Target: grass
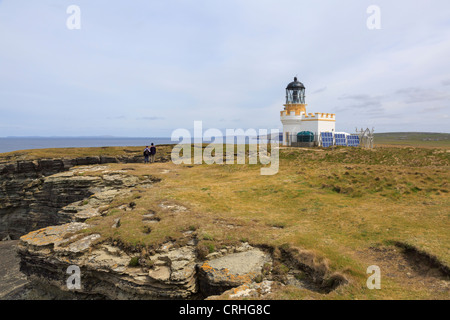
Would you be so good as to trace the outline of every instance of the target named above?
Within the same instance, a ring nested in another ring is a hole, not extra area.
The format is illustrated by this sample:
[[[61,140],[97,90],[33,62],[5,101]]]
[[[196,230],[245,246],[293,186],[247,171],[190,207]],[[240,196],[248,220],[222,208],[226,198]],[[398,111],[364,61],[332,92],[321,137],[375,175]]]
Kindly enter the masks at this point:
[[[228,245],[247,240],[250,244],[275,247],[285,245],[312,251],[318,257],[327,261],[330,269],[345,275],[351,282],[326,295],[290,286],[278,287],[271,298],[281,299],[449,299],[448,291],[436,290],[426,285],[405,283],[402,277],[391,277],[392,269],[382,269],[382,290],[369,290],[365,285],[367,278],[366,270],[369,265],[386,262],[379,257],[367,254],[375,248],[390,248],[397,242],[408,244],[429,254],[448,266],[450,262],[449,178],[450,150],[446,148],[382,146],[370,151],[358,148],[314,149],[281,148],[280,153],[280,169],[278,174],[271,176],[260,176],[260,165],[176,165],[170,162],[150,164],[108,164],[114,170],[133,168],[127,173],[139,176],[150,176],[162,180],[149,189],[137,187],[129,198],[119,199],[111,204],[107,215],[88,220],[93,228],[82,232],[101,233],[102,239],[112,241],[132,251],[150,250],[168,241],[174,241],[180,245],[189,240],[186,231],[193,232],[199,240],[199,252],[203,257]],[[142,216],[152,211],[160,221],[145,229]],[[126,211],[117,208],[132,201],[135,209]],[[121,218],[121,227],[114,229],[110,227],[116,218]],[[184,206],[185,210],[174,210],[160,204]],[[280,265],[280,272],[288,270]],[[113,152],[125,152],[119,148]]]
[[[0,162],[13,161],[35,160],[42,159],[58,159],[63,158],[68,159],[85,157],[106,156],[116,157],[127,156],[141,156],[143,151],[144,147],[104,147],[84,148],[80,148],[55,148],[37,149],[21,150],[5,153],[0,153]],[[169,145],[160,145],[158,147],[158,154],[165,153],[173,147]]]
[[[450,134],[446,133],[434,133],[412,132],[398,132],[396,133],[376,133],[374,139],[376,145],[404,145],[426,147],[442,147],[446,148],[450,147]]]

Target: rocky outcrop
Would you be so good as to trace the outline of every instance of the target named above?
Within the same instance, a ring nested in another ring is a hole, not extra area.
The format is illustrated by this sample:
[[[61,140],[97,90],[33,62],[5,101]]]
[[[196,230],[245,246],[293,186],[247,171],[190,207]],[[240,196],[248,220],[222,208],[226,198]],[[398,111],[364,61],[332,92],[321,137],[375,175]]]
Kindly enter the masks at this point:
[[[75,176],[69,177],[62,175],[58,176],[57,173],[66,172],[76,166],[95,165],[120,162],[129,163],[142,162],[142,156],[117,157],[100,156],[98,157],[87,157],[71,159],[45,159],[33,161],[21,161],[6,163],[0,163],[0,239],[6,238],[17,239],[22,235],[33,230],[47,226],[67,222],[62,215],[56,213],[63,207],[74,202],[88,197],[94,193],[92,190],[96,185],[106,182],[108,178],[110,185],[114,183],[114,176],[106,177],[101,181],[97,178],[91,177]],[[160,155],[159,161],[167,161],[164,155]]]
[[[166,243],[153,254],[145,264],[131,263],[136,257],[120,248],[104,241],[99,233],[89,233],[90,226],[84,222],[90,218],[102,215],[107,212],[108,206],[116,197],[128,197],[135,187],[146,188],[160,180],[151,176],[137,176],[127,173],[127,169],[113,171],[103,164],[93,166],[81,166],[43,178],[39,187],[35,189],[32,195],[34,200],[29,204],[33,208],[24,219],[30,219],[30,212],[36,218],[37,224],[54,224],[31,232],[21,237],[17,247],[20,258],[21,271],[27,275],[29,282],[33,284],[33,288],[46,293],[52,292],[51,298],[67,298],[67,294],[79,297],[110,299],[138,299],[183,298],[190,297],[198,293],[196,273],[197,258],[195,241],[191,241],[181,248],[175,248],[172,243]],[[70,265],[80,268],[82,280],[81,288],[73,291],[66,285],[69,276],[66,272]],[[120,218],[111,227],[120,228]],[[132,203],[129,203],[124,210],[132,210]],[[143,217],[148,220],[154,217]]]
[[[226,255],[203,263],[199,268],[199,283],[202,291],[206,296],[220,294],[227,290],[244,285],[249,285],[258,277],[262,277],[263,265],[271,263],[270,255],[260,250],[247,245],[242,251]]]
[[[18,251],[21,261],[21,270],[42,292],[55,292],[55,288],[61,292],[52,298],[66,297],[68,293],[85,298],[120,299],[188,299],[196,297],[205,297],[212,294],[219,294],[228,289],[240,286],[236,291],[254,290],[258,287],[267,288],[268,281],[258,285],[253,282],[255,276],[259,275],[264,264],[270,261],[270,256],[265,253],[246,244],[236,248],[229,248],[230,254],[226,253],[221,257],[202,262],[198,261],[194,239],[182,247],[178,247],[170,242],[164,244],[144,263],[135,265],[130,262],[136,257],[109,243],[101,241],[101,235],[95,233],[89,234],[90,225],[80,222],[72,222],[67,224],[40,229],[21,237],[18,246]],[[69,289],[67,282],[70,276],[67,271],[70,266],[77,266],[80,270],[80,289]],[[82,229],[87,233],[73,235]]]
[[[153,183],[160,180],[149,176],[137,176],[127,173],[127,169],[114,171],[103,165],[91,165],[79,166],[48,176],[42,176],[38,181],[34,181],[32,187],[21,195],[9,196],[8,201],[20,203],[29,208],[20,215],[16,214],[8,222],[25,226],[16,233],[30,228],[35,230],[21,237],[17,247],[20,260],[20,269],[27,277],[33,292],[44,292],[46,297],[55,298],[80,297],[108,299],[134,299],[185,298],[195,296],[198,292],[196,266],[198,262],[194,240],[181,247],[175,248],[172,243],[166,243],[149,258],[145,265],[130,263],[136,257],[120,248],[107,242],[97,233],[90,233],[86,220],[104,214],[109,205],[115,198],[128,196],[137,185],[141,188],[151,187]],[[70,266],[80,267],[81,277],[81,288],[73,290],[67,286],[67,271]],[[120,228],[120,219],[110,227]],[[24,293],[20,293],[24,298],[29,297]],[[143,217],[150,220],[154,217]]]
[[[40,286],[45,291],[52,291],[56,288],[65,293],[72,292],[75,296],[79,295],[110,299],[150,299],[187,298],[198,292],[196,278],[195,261],[196,257],[194,244],[169,250],[164,245],[151,259],[152,266],[149,270],[140,266],[133,266],[129,264],[133,257],[118,247],[106,243],[94,244],[100,238],[100,234],[89,234],[82,237],[78,236],[67,236],[76,232],[90,227],[86,223],[74,222],[63,225],[44,228],[30,233],[22,237],[18,247],[18,252],[21,259],[21,269],[35,284]],[[66,283],[70,275],[66,272],[71,265],[80,267],[80,289],[70,289]]]

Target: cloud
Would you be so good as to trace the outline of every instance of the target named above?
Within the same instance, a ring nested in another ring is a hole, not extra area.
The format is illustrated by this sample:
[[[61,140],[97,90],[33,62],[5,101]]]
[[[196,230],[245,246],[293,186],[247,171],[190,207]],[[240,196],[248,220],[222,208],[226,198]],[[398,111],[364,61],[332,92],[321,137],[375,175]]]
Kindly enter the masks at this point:
[[[344,101],[348,100],[352,101],[349,104],[345,103],[345,105],[336,108],[336,111],[340,112],[343,111],[352,111],[357,112],[361,111],[367,114],[379,114],[385,111],[382,105],[381,97],[377,96],[371,96],[367,94],[355,94],[351,95],[345,95],[338,98],[338,100],[344,100]]]
[[[423,112],[432,112],[439,111],[445,109],[445,107],[443,106],[432,106],[424,108]]]
[[[426,88],[418,87],[411,87],[397,90],[394,94],[398,95],[404,99],[405,103],[409,104],[418,103],[437,101],[450,101],[450,94],[447,92],[439,91],[435,89]]]
[[[370,95],[366,94],[355,94],[351,95],[344,95],[338,98],[338,99],[343,100],[349,100],[366,101],[376,99],[376,97],[371,97]]]
[[[161,120],[165,120],[165,118],[163,117],[152,116],[148,117],[141,117],[136,119],[139,120],[148,120],[152,121]]]
[[[321,88],[316,90],[311,93],[314,94],[320,93],[326,91],[327,87],[323,87]]]
[[[106,117],[106,119],[111,120],[121,120],[126,119],[126,116],[122,115],[120,116],[110,116]]]

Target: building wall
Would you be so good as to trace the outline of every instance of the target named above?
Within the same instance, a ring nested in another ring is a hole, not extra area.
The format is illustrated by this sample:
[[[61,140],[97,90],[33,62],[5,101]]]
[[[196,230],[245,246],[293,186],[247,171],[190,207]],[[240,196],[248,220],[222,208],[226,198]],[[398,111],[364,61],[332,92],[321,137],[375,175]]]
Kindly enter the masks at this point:
[[[293,114],[297,116],[298,116],[302,113],[306,113],[306,104],[285,104],[284,107],[285,107],[283,111],[281,111],[281,115],[286,114],[284,115],[289,115]],[[295,113],[292,113],[293,112]]]
[[[302,117],[302,115],[295,115],[295,112],[291,112],[291,115],[286,115],[286,114],[281,116],[281,120],[283,125],[283,145],[288,145],[288,142],[291,136],[301,131]]]
[[[283,124],[283,145],[288,146],[287,135],[293,140],[290,142],[296,142],[296,133],[303,131],[309,131],[314,133],[315,137],[315,141],[318,142],[320,132],[334,132],[336,119],[335,114],[327,113],[309,113],[301,112],[300,114],[293,112],[281,111],[281,120]]]

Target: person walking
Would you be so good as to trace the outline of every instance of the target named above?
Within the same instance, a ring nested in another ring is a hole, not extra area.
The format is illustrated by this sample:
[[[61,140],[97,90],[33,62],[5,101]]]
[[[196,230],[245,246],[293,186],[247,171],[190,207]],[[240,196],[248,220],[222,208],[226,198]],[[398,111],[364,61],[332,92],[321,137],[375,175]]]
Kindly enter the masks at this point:
[[[149,156],[151,155],[151,151],[147,145],[146,148],[145,148],[143,153],[144,157],[144,163],[149,163]]]
[[[150,154],[150,162],[153,163],[155,162],[156,148],[153,143],[151,143]]]

